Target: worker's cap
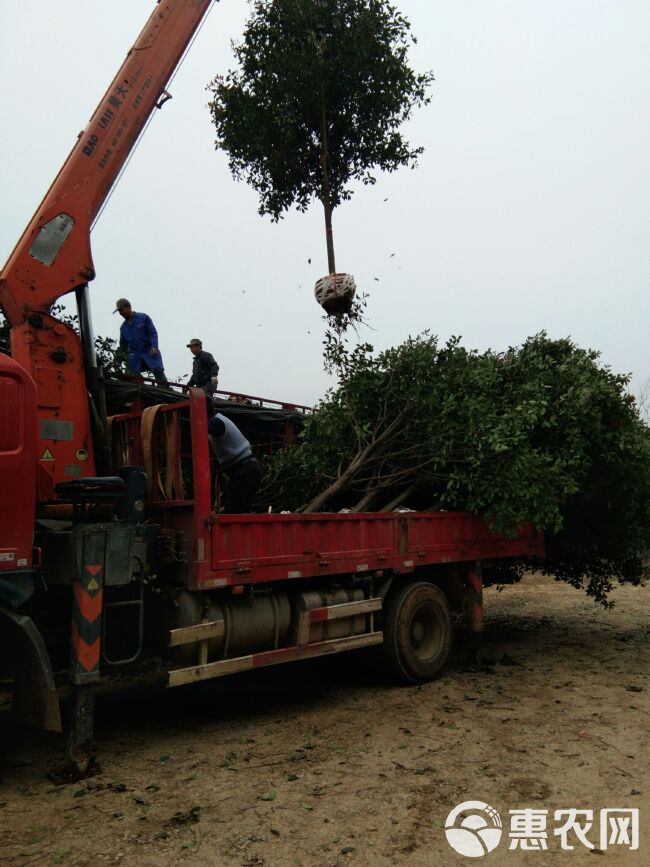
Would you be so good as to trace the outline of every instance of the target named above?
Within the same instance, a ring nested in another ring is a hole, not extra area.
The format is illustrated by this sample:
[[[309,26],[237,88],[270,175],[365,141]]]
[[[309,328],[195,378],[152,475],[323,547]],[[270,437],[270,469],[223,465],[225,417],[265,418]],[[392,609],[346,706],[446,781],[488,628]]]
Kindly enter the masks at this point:
[[[187,345],[188,349],[189,348],[193,346],[202,346],[202,342],[201,340],[197,338],[192,338]]]
[[[119,298],[116,302],[116,307],[113,313],[118,312],[121,307],[131,307],[131,304],[129,300],[125,298]]]

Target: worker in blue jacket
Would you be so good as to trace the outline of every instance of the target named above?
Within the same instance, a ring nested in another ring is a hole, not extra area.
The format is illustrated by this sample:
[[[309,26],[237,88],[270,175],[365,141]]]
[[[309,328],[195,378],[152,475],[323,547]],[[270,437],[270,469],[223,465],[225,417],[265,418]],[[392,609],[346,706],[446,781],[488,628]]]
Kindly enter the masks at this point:
[[[129,373],[138,374],[146,370],[152,373],[157,383],[167,383],[163,362],[158,346],[158,335],[152,320],[147,314],[134,311],[128,299],[121,298],[117,300],[114,312],[119,312],[124,320],[120,328],[120,349],[127,351],[127,369]]]

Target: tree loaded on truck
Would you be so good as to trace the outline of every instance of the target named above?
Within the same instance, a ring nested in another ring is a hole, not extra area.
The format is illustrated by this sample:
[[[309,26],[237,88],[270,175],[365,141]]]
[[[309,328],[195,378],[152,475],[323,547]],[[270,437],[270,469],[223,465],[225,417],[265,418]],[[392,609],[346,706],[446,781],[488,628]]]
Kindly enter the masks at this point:
[[[0,277],[0,303],[11,326],[11,356],[0,355],[0,670],[13,681],[14,709],[25,721],[61,731],[60,689],[68,685],[68,753],[76,771],[85,772],[92,754],[94,692],[101,679],[151,657],[164,658],[170,687],[257,667],[375,645],[382,646],[388,669],[407,683],[433,678],[447,659],[451,642],[451,610],[467,608],[475,631],[481,628],[481,574],[484,563],[542,554],[542,539],[530,526],[522,526],[514,539],[492,534],[480,518],[464,513],[255,514],[226,516],[214,510],[215,492],[204,392],[192,388],[186,393],[104,382],[95,360],[87,287],[95,275],[90,248],[90,227],[151,113],[165,102],[167,82],[211,4],[209,0],[169,0],[155,10],[12,253]],[[259,457],[291,444],[305,412],[286,404],[222,402],[218,408],[249,436]],[[77,295],[81,336],[51,313],[52,304],[71,291]]]

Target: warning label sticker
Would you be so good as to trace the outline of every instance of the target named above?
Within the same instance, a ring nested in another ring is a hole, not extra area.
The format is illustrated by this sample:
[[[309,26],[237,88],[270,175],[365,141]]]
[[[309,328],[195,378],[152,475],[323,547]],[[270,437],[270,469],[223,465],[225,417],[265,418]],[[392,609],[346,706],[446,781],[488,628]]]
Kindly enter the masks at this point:
[[[49,448],[46,448],[42,455],[41,456],[40,460],[43,461],[54,461],[54,457],[52,453]]]

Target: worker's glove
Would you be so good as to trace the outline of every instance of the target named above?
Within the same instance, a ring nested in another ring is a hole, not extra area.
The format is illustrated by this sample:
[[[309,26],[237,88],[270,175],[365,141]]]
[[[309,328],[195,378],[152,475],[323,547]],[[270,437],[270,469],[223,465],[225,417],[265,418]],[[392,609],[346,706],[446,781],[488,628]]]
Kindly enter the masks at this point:
[[[213,376],[211,379],[211,384],[216,387],[218,384],[218,378],[217,376]]]

